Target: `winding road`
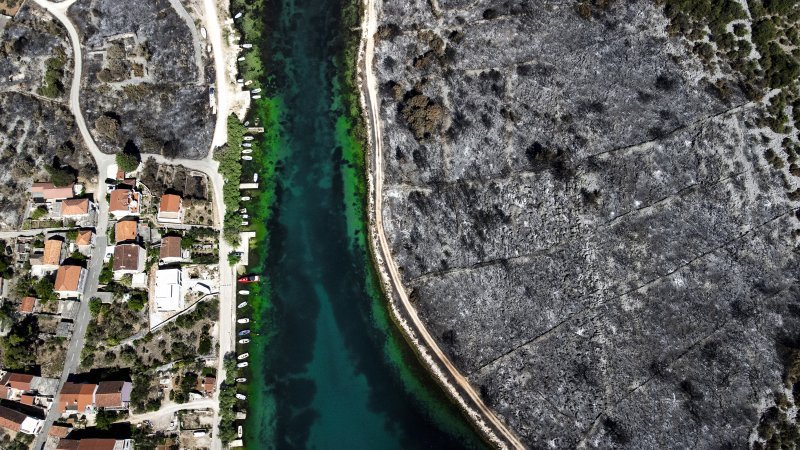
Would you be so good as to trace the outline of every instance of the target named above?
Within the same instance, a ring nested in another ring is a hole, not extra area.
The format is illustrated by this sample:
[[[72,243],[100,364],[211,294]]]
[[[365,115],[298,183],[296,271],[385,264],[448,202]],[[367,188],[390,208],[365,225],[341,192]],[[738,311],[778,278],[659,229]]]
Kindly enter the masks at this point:
[[[101,152],[90,134],[80,106],[80,93],[83,64],[83,58],[78,31],[67,15],[68,8],[78,0],[69,0],[62,2],[53,2],[45,0],[32,0],[63,24],[68,33],[73,51],[74,68],[69,97],[69,107],[75,119],[84,143],[94,158],[98,169],[98,177],[94,195],[98,208],[98,222],[96,226],[97,242],[92,255],[84,297],[67,354],[58,391],[69,375],[77,370],[83,345],[84,336],[90,317],[87,300],[97,292],[98,280],[106,247],[106,233],[108,225],[108,205],[106,199],[107,188],[105,178],[108,168],[116,163],[115,156]],[[204,0],[204,21],[212,46],[216,72],[216,81],[218,96],[218,111],[213,139],[207,157],[201,160],[167,159],[159,155],[151,155],[161,164],[180,164],[192,170],[203,172],[208,176],[212,186],[215,215],[215,222],[221,229],[225,214],[222,187],[225,181],[218,171],[218,163],[213,160],[213,149],[227,140],[227,119],[232,103],[234,88],[225,78],[227,71],[222,30],[219,23],[217,3],[213,0]],[[235,349],[234,321],[235,317],[235,296],[234,269],[228,262],[227,255],[234,249],[220,237],[219,260],[220,283],[219,304],[220,315],[218,331],[219,351],[217,380],[225,380],[225,372],[222,356]],[[36,437],[33,448],[38,449],[42,448],[50,427],[60,415],[55,407],[48,414],[43,429]],[[212,446],[212,450],[218,450],[223,447],[218,437],[218,388],[215,395],[209,402],[214,404],[213,409],[215,413]],[[58,404],[58,394],[53,403]]]
[[[365,22],[362,26],[362,39],[365,43],[363,47],[359,66],[363,72],[362,93],[371,143],[371,188],[370,209],[373,214],[372,233],[378,240],[371,239],[378,260],[383,262],[382,276],[388,275],[390,287],[399,300],[399,305],[410,322],[404,321],[412,335],[420,338],[429,356],[435,359],[435,364],[445,369],[443,384],[455,383],[459,389],[449,389],[450,393],[470,412],[470,416],[494,444],[502,448],[524,449],[525,447],[519,439],[484,402],[466,377],[461,374],[438,345],[418,316],[416,309],[412,304],[402,283],[402,279],[394,260],[384,231],[382,209],[383,175],[383,143],[377,94],[377,84],[373,69],[374,65],[375,37],[377,29],[377,15],[375,5],[376,0],[364,0],[365,14]],[[431,367],[436,374],[436,367]]]

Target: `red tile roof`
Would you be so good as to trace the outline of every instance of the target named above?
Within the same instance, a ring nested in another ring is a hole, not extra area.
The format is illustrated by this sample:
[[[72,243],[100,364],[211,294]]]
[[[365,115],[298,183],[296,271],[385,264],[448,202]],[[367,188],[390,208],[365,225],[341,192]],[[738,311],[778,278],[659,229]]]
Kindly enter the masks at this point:
[[[83,384],[79,384],[71,382],[66,382],[61,391],[58,408],[61,413],[65,412],[68,408],[76,410],[80,413],[84,412],[87,406],[92,405],[94,400],[94,392],[98,385],[89,383]]]
[[[182,258],[181,247],[181,237],[175,236],[170,236],[162,238],[160,250],[160,259],[175,258]]]
[[[4,406],[0,406],[0,426],[9,429],[13,431],[19,431],[21,425],[27,416],[19,411],[13,410],[9,408]]]
[[[133,220],[120,220],[115,225],[115,241],[119,242],[136,239],[137,235],[137,221]]]
[[[76,245],[82,246],[86,245],[90,245],[94,232],[90,229],[84,229],[79,231],[78,236],[76,240]]]
[[[85,199],[66,199],[62,201],[62,205],[61,212],[62,216],[68,216],[83,215],[88,214],[89,210],[89,200],[84,198]]]
[[[104,381],[99,383],[98,388],[95,394],[95,403],[98,408],[103,408],[120,407],[124,406],[122,399],[122,389],[126,382],[120,381]]]
[[[174,212],[176,213],[180,211],[181,203],[181,197],[177,195],[173,194],[164,194],[161,198],[159,208],[159,212]]]
[[[140,252],[144,251],[138,244],[121,244],[115,246],[114,252],[113,271],[126,270],[139,270]]]
[[[65,265],[58,268],[54,288],[55,292],[60,292],[67,291],[65,292],[77,291],[80,283],[80,277],[84,269],[79,266]]]
[[[44,245],[44,253],[42,259],[42,265],[59,265],[61,261],[62,241],[55,239],[48,239]]]
[[[11,372],[7,372],[4,377],[0,381],[0,385],[10,387],[17,390],[26,391],[30,390],[31,386],[31,382],[34,377],[33,375],[16,373]]]

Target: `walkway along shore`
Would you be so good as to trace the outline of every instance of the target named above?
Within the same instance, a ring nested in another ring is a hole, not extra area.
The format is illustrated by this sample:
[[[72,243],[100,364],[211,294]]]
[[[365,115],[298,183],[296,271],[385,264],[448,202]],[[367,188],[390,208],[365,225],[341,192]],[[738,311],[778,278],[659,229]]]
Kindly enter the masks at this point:
[[[385,235],[382,219],[383,159],[382,137],[377,93],[377,83],[373,72],[375,43],[374,38],[377,28],[376,0],[363,0],[364,14],[362,24],[362,35],[357,64],[361,106],[365,119],[369,139],[367,164],[368,184],[369,240],[380,276],[382,287],[388,298],[392,315],[423,362],[491,444],[499,448],[525,449],[521,441],[491,409],[487,407],[467,378],[460,373],[427,330],[409,299]]]

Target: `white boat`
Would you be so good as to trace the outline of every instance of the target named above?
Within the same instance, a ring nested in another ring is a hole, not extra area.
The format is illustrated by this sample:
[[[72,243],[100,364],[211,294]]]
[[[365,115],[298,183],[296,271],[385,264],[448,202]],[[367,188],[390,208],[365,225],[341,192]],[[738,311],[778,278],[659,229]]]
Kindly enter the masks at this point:
[[[247,209],[245,208],[241,208],[239,212],[242,213],[247,213]]]
[[[244,353],[242,354],[237,356],[238,361],[239,360],[243,360],[248,358],[249,357],[249,353]]]
[[[242,214],[242,218],[245,219],[249,219],[249,215],[247,214]]]
[[[237,435],[239,439],[241,439],[243,435],[243,428],[240,424],[237,429]]]
[[[238,19],[242,17],[243,13],[242,12],[238,12],[234,17],[234,19]]]
[[[237,367],[240,368],[244,368],[248,366],[248,362],[244,361],[246,362],[241,362],[237,364]]]
[[[252,136],[244,136],[243,139],[245,141],[250,141],[254,140],[254,137]]]
[[[237,342],[240,344],[247,344],[251,341],[249,339],[245,338],[243,339],[241,339]]]
[[[259,95],[252,95],[252,97],[250,98],[255,99],[259,99],[262,97]]]
[[[244,124],[245,127],[249,126],[250,121],[249,123],[249,121],[245,121]]]
[[[259,175],[258,173],[254,173],[253,178],[253,183],[258,182]]]
[[[237,309],[240,309],[246,306],[247,306],[248,303],[245,301],[246,302],[241,302],[238,306],[237,304]]]
[[[261,92],[261,88],[258,88],[251,90],[252,93],[257,94]]]
[[[247,397],[244,394],[238,393],[235,395],[237,399],[242,400],[246,400]]]
[[[245,81],[244,85],[247,86],[251,85],[253,82],[253,80],[248,80],[246,81]]]
[[[243,155],[245,156],[242,156],[242,160],[247,161],[251,161],[253,159],[252,156],[247,155]]]
[[[242,154],[250,154],[252,153],[252,149],[244,149],[243,151],[242,149]]]
[[[239,56],[238,61],[244,61],[245,59],[245,57],[240,57]]]
[[[248,318],[242,318],[237,320],[237,323],[242,324],[246,324],[250,322],[250,319]]]
[[[241,144],[243,148],[251,148],[253,144],[249,143],[246,142]]]
[[[237,83],[243,84],[244,80],[245,79],[237,79]]]
[[[238,378],[237,377],[235,381],[238,383],[244,383],[248,380],[246,378],[242,377]]]
[[[241,199],[239,200],[244,201],[249,201],[251,198],[248,196],[243,196],[239,198]]]
[[[247,221],[242,221],[241,224],[241,226],[249,226],[249,222]]]
[[[241,295],[248,295],[250,294],[249,290],[240,290],[238,293]]]
[[[250,330],[248,329],[243,330],[239,331],[238,335],[241,336],[249,335],[250,334]]]
[[[200,30],[201,35],[203,39],[206,39],[207,37],[207,30],[203,27],[201,27]]]
[[[245,49],[249,49],[252,48],[252,44],[248,43],[244,43],[246,44],[242,44],[241,47]]]

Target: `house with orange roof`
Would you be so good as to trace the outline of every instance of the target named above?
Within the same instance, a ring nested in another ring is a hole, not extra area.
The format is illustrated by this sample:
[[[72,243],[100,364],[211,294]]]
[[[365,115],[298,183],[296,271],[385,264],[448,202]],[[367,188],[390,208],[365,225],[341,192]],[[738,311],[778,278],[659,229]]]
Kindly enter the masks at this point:
[[[116,189],[110,193],[109,207],[109,211],[115,218],[119,219],[131,215],[139,215],[140,211],[140,202],[141,196],[138,192],[128,189]]]
[[[128,241],[135,241],[137,237],[138,233],[137,234],[138,221],[134,218],[128,218],[128,219],[117,221],[114,228],[115,234],[115,242],[118,243]]]
[[[132,389],[132,382],[124,381],[101,381],[95,394],[95,405],[97,409],[120,410],[128,409],[130,402],[130,397]]]
[[[87,270],[82,267],[73,265],[63,265],[58,270],[54,286],[54,290],[60,298],[70,298],[79,297],[82,295],[85,285],[87,274]]]
[[[80,414],[93,413],[95,410],[95,395],[98,385],[91,383],[75,383],[66,381],[61,390],[58,405],[58,411],[63,414],[77,413]]]
[[[182,199],[179,195],[173,194],[164,194],[161,198],[157,218],[158,222],[167,223],[182,223],[183,221],[184,211],[182,203]]]
[[[29,191],[34,201],[41,202],[47,202],[51,203],[72,198],[75,194],[75,185],[71,184],[63,187],[56,187],[52,182],[38,182],[33,184]]]
[[[146,251],[136,243],[129,243],[127,244],[119,244],[115,246],[114,251],[113,268],[114,278],[118,280],[123,276],[127,274],[135,274],[143,271],[145,266]]]
[[[61,201],[61,217],[67,219],[79,219],[88,217],[90,210],[91,202],[86,198],[80,199],[76,198],[72,198]]]
[[[27,415],[27,414],[21,412],[3,405],[0,405],[0,427],[2,427],[15,432],[20,432],[33,435],[41,431],[44,421]]]
[[[36,253],[30,260],[32,272],[35,276],[41,276],[45,273],[51,272],[57,270],[62,260],[63,240],[51,238],[45,241],[43,253]]]
[[[10,372],[6,372],[0,380],[0,385],[1,385],[7,388],[12,392],[9,398],[17,398],[20,394],[31,390],[31,387],[34,376],[32,375]]]
[[[95,232],[91,229],[80,229],[78,233],[75,243],[79,250],[82,252],[88,251],[95,242]]]
[[[167,236],[162,238],[160,247],[159,258],[162,264],[169,264],[183,261],[183,253],[181,245],[183,239],[179,236]]]
[[[29,314],[33,313],[37,305],[38,300],[36,298],[29,296],[23,298],[20,304],[19,308],[19,312],[23,314]]]

